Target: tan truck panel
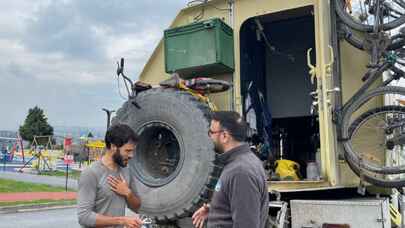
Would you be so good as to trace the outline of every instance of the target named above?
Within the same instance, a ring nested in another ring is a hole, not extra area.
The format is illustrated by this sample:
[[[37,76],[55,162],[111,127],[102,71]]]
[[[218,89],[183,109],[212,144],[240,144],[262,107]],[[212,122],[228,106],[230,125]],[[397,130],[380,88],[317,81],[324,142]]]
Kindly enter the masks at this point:
[[[352,186],[357,184],[358,180],[344,161],[339,161],[338,154],[342,154],[342,149],[339,145],[336,138],[336,128],[331,119],[332,114],[333,100],[325,90],[331,89],[331,77],[326,70],[326,65],[331,62],[329,45],[331,44],[331,39],[329,1],[321,0],[276,0],[272,1],[264,0],[235,0],[233,18],[231,18],[228,11],[215,9],[229,7],[226,0],[211,0],[205,8],[203,20],[216,17],[222,19],[234,29],[235,63],[235,71],[233,75],[219,75],[214,78],[222,79],[233,82],[234,90],[222,94],[212,95],[212,99],[220,109],[225,110],[232,109],[241,112],[240,71],[240,52],[239,43],[240,39],[239,32],[241,27],[246,20],[253,17],[312,5],[314,9],[316,50],[317,62],[316,70],[317,76],[321,82],[319,89],[324,99],[319,113],[320,121],[322,172],[326,182],[306,183],[273,183],[275,188],[296,189],[316,187]],[[343,100],[346,101],[362,83],[360,79],[365,71],[365,66],[368,61],[368,57],[365,53],[354,48],[345,42],[341,42],[342,89]],[[140,80],[153,84],[155,84],[171,76],[165,73],[163,40],[161,40],[146,64],[140,76]],[[191,23],[202,8],[198,5],[181,10],[172,23],[171,28]],[[372,107],[382,102],[375,102]]]

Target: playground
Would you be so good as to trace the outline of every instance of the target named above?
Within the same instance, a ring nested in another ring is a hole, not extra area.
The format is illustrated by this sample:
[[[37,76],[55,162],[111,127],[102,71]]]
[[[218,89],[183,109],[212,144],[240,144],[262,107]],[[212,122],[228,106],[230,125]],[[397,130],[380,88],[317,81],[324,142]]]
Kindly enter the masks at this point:
[[[63,147],[57,147],[54,145],[52,136],[35,136],[34,139],[30,145],[25,144],[21,138],[10,138],[0,137],[0,171],[19,172],[48,175],[52,173],[60,174],[60,172],[72,171],[80,171],[94,161],[100,159],[105,147],[103,140],[89,140],[81,141],[80,145],[73,145],[73,140],[69,137],[65,137],[63,140]]]

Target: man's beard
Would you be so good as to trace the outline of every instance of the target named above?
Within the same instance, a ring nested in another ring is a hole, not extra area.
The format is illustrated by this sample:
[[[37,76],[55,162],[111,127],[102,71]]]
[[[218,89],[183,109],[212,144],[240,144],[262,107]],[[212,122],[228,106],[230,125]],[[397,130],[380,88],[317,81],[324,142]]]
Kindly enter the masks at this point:
[[[115,163],[121,167],[125,167],[128,165],[124,163],[124,160],[121,154],[120,153],[119,148],[113,155],[113,159]]]
[[[225,153],[224,152],[224,150],[222,145],[217,142],[214,141],[213,143],[214,145],[214,151],[219,154]]]

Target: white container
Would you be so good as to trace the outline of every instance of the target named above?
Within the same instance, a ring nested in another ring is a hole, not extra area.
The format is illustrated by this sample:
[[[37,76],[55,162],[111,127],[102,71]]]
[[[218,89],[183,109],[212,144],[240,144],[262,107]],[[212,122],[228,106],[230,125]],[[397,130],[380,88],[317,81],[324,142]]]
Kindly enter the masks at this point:
[[[318,165],[315,161],[311,161],[307,163],[306,171],[307,175],[307,179],[310,180],[316,180],[314,181],[320,180],[320,174],[319,170]]]

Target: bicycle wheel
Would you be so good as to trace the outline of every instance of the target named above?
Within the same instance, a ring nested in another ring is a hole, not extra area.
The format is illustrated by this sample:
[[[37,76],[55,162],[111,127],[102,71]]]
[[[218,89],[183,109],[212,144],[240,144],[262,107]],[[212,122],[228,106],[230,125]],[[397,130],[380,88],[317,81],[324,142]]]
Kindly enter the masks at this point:
[[[376,1],[374,0],[335,0],[336,6],[335,4],[336,11],[342,21],[350,27],[356,30],[365,32],[369,32],[373,31],[373,25],[376,18],[374,13],[375,9],[374,5]],[[405,0],[380,0],[381,5],[382,19],[382,28],[384,31],[393,29],[399,26],[405,22]]]
[[[405,35],[401,33],[402,34],[397,34],[390,37],[386,36],[381,36],[374,39],[374,37],[367,37],[362,39],[355,35],[352,31],[346,24],[340,23],[340,27],[339,30],[347,42],[354,47],[361,50],[365,50],[371,53],[373,45],[373,42],[377,42],[381,47],[381,52],[386,51],[390,51],[400,58],[404,59],[403,52],[405,44]]]
[[[405,165],[399,166],[391,166],[387,167],[389,161],[387,161],[387,154],[394,156],[401,152],[405,144],[405,142],[401,142],[400,138],[405,135],[405,107],[394,105],[390,105],[371,109],[361,115],[352,122],[349,129],[350,140],[345,143],[345,148],[349,148],[348,151],[354,151],[356,156],[351,156],[351,153],[348,154],[350,160],[358,164],[363,163],[366,170],[377,173],[384,174],[396,174],[405,173]]]
[[[375,185],[387,188],[393,188],[404,187],[405,185],[405,179],[401,177],[398,177],[394,179],[390,179],[393,178],[390,175],[376,174],[363,169],[363,167],[358,163],[353,162],[350,158],[347,157],[348,153],[345,153],[345,157],[347,161],[350,168],[352,169],[354,173],[367,182]]]
[[[380,96],[392,95],[396,96],[400,95],[405,97],[405,88],[401,87],[391,86],[386,86],[373,89],[361,96],[359,98],[343,111],[343,116],[340,127],[342,139],[343,138],[348,140],[343,141],[343,145],[348,158],[356,163],[361,162],[363,169],[368,170],[375,173],[388,174],[393,174],[402,173],[403,167],[397,168],[399,167],[388,167],[384,165],[378,165],[363,158],[359,155],[368,152],[366,151],[358,151],[360,150],[364,150],[364,148],[358,147],[354,148],[352,144],[352,136],[357,125],[358,125],[371,116],[373,116],[372,114],[377,111],[383,112],[384,109],[371,110],[362,114],[358,118],[356,115],[358,114],[357,110],[362,107],[370,101],[374,101],[373,97],[374,98],[380,98]]]
[[[404,138],[405,116],[405,107],[394,105],[390,105],[371,109],[361,115],[353,121],[349,129],[350,139],[344,143],[345,153],[345,157],[349,165],[354,172],[364,180],[375,185],[386,187],[400,187],[405,186],[405,175],[404,177],[405,166],[401,165],[395,166],[386,166],[387,162],[391,160],[386,157],[388,152],[392,157],[395,153],[399,157],[403,150],[403,146],[405,142],[400,142],[397,140],[394,144],[395,138]],[[348,151],[356,151],[358,156],[354,156]]]

